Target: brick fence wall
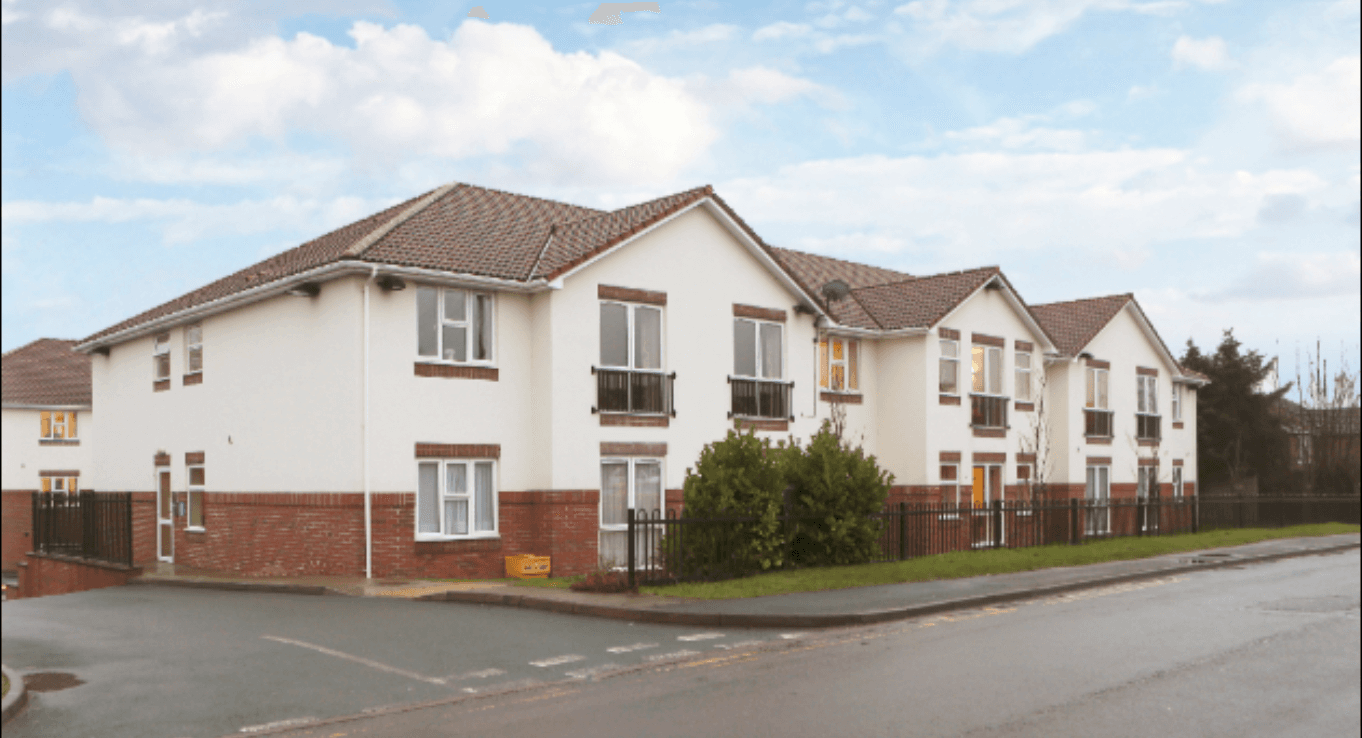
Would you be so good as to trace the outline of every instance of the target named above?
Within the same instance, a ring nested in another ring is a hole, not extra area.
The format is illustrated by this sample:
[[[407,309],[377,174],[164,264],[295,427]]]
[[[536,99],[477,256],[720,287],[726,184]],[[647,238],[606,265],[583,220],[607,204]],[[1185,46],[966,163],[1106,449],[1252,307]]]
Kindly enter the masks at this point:
[[[32,537],[32,495],[35,490],[2,490],[0,494],[0,568],[7,572],[15,571],[19,562],[24,560],[25,554],[31,549]]]
[[[18,566],[19,580],[18,595],[22,598],[27,598],[71,593],[126,584],[129,579],[142,573],[140,568],[85,560],[74,557],[29,553]]]

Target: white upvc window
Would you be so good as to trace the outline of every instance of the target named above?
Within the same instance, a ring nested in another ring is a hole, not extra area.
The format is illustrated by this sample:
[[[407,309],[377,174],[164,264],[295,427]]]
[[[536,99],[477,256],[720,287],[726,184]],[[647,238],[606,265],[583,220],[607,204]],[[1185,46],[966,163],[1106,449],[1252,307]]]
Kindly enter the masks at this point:
[[[202,323],[193,323],[185,328],[186,374],[193,374],[201,373],[203,366]]]
[[[460,459],[419,462],[416,507],[416,539],[421,540],[435,540],[453,538],[477,538],[495,537],[497,533],[498,500],[494,459]]]
[[[836,392],[859,392],[859,341],[838,337],[824,337],[819,344],[819,383],[821,388]]]
[[[1174,466],[1172,472],[1173,499],[1181,499],[1183,496],[1183,466]]]
[[[154,339],[153,351],[154,377],[155,381],[168,380],[170,376],[170,334],[168,332],[157,334]]]
[[[999,347],[980,345],[974,345],[972,349],[971,362],[972,379],[971,389],[974,394],[1003,395],[1003,349]]]
[[[77,429],[76,411],[41,411],[40,416],[40,440],[74,440],[78,438]]]
[[[43,493],[68,494],[76,494],[78,491],[78,477],[54,476],[42,476],[40,479],[40,488]]]
[[[624,566],[627,561],[627,512],[631,507],[638,514],[646,514],[651,517],[664,515],[663,476],[663,463],[660,458],[602,458],[601,471],[599,562],[602,567],[613,568]]]
[[[1170,389],[1171,401],[1171,412],[1173,421],[1178,422],[1182,420],[1182,388],[1177,385],[1172,385]]]
[[[416,292],[418,356],[451,363],[494,364],[494,301],[492,295],[463,289],[418,287]]]
[[[188,505],[186,523],[187,528],[193,530],[204,530],[204,512],[203,508],[204,500],[205,470],[203,465],[196,464],[187,466],[187,474],[188,484],[187,491]]]
[[[1090,505],[1086,513],[1085,527],[1087,535],[1105,535],[1110,533],[1110,467],[1106,465],[1088,465],[1086,469],[1086,483],[1085,496]]]
[[[959,463],[940,463],[939,477],[942,488],[942,502],[960,505],[960,494]]]
[[[1015,355],[1014,397],[1018,402],[1030,402],[1032,398],[1032,353],[1019,351]]]
[[[959,341],[951,339],[940,339],[939,380],[939,393],[954,395],[959,394]]]
[[[783,378],[783,325],[776,322],[759,321],[745,318],[734,318],[734,376],[748,378],[779,379]]]
[[[1109,370],[1090,367],[1086,367],[1086,392],[1085,409],[1104,410],[1109,409],[1109,398],[1108,394],[1109,380]]]
[[[1137,413],[1148,415],[1158,415],[1157,390],[1157,376],[1137,375]]]
[[[649,305],[602,301],[600,308],[600,366],[633,370],[661,371],[663,366],[662,308]]]

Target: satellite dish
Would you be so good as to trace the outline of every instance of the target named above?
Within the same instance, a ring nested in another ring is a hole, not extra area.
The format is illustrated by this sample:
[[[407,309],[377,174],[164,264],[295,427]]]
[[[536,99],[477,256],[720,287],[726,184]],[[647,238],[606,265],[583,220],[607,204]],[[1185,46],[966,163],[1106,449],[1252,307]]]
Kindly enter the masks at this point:
[[[820,291],[827,302],[831,303],[847,297],[851,291],[850,286],[844,281],[839,279],[835,279],[824,284]]]

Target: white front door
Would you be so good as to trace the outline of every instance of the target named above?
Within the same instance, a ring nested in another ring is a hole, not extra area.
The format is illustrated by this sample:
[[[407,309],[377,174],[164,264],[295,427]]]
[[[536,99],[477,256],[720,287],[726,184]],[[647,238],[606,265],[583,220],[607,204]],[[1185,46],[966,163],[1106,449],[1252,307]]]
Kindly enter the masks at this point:
[[[171,479],[169,469],[162,468],[157,470],[157,557],[159,561],[173,562],[173,551],[174,547],[173,538],[174,525],[173,520],[173,504],[171,488]]]

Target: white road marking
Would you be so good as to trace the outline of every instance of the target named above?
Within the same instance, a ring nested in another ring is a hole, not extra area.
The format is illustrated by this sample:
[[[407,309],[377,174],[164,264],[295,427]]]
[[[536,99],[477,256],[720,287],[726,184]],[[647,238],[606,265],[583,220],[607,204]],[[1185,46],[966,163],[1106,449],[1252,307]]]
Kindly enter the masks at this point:
[[[537,685],[543,683],[538,680],[531,678],[517,680],[475,688],[471,687],[463,688],[463,692],[471,694],[483,693],[519,689]]]
[[[611,647],[606,649],[608,653],[626,653],[634,651],[656,648],[660,645],[656,643],[637,643],[632,645]]]
[[[798,639],[804,636],[804,633],[786,633],[780,635],[780,638],[788,640]]]
[[[315,722],[319,719],[315,717],[304,717],[276,721],[259,725],[243,727],[238,730],[242,733],[253,733],[287,727],[297,726]]]
[[[571,654],[573,655],[564,655],[542,660],[529,662],[533,666],[543,668],[585,660],[586,656]]]
[[[485,679],[490,677],[502,675],[506,673],[503,669],[492,668],[476,671],[474,671],[459,675],[452,675],[445,678],[448,680]]]
[[[724,637],[726,634],[714,632],[710,632],[706,633],[701,633],[682,636],[678,636],[676,640],[689,642],[715,639]]]
[[[698,654],[698,652],[690,650],[683,650],[665,654],[657,654],[646,657],[646,661],[653,662],[685,657]]]
[[[261,637],[265,639],[311,649],[325,654],[352,661],[386,672],[433,684],[445,684],[445,680],[425,676],[365,658],[348,654],[321,646],[291,639],[266,635]]]
[[[586,679],[601,673],[621,668],[620,664],[608,663],[600,665],[572,671],[565,672],[567,676],[574,679]]]
[[[760,640],[746,640],[730,644],[716,644],[714,648],[726,650],[749,647],[759,645],[764,642]]]

